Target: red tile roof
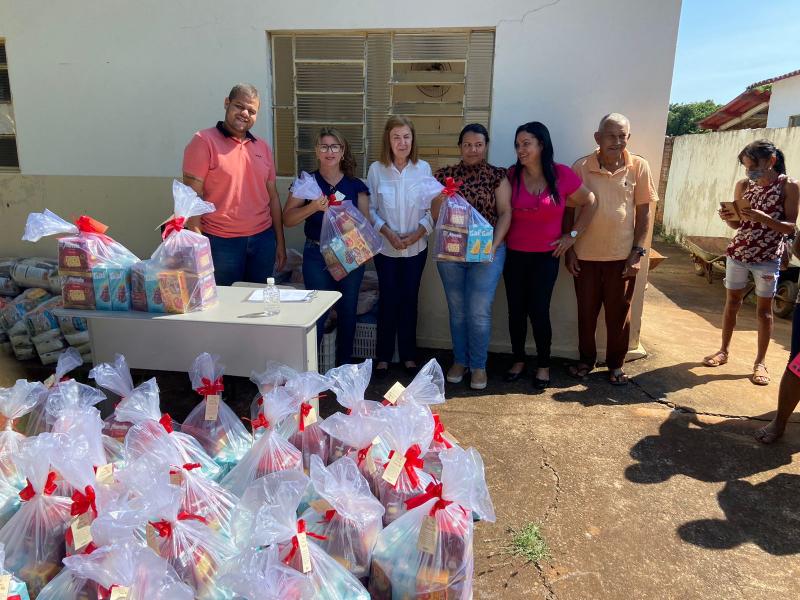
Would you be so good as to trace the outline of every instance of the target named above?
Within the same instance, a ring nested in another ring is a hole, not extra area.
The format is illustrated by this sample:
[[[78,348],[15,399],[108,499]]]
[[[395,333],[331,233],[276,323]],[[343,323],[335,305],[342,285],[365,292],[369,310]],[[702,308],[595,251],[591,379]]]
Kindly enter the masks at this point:
[[[698,123],[702,129],[716,130],[726,123],[746,113],[764,102],[768,102],[771,94],[770,90],[748,89],[721,108],[716,111]]]
[[[761,86],[770,84],[786,79],[799,75],[800,75],[800,69],[794,71],[775,77],[763,80],[752,84],[747,88],[748,90],[756,88]]]

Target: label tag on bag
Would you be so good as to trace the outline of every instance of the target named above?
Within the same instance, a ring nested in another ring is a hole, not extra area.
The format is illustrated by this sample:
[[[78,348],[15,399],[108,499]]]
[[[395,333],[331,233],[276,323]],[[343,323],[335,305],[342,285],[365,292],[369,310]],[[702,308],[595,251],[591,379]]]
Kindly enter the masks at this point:
[[[204,420],[207,421],[216,421],[218,417],[221,398],[221,395],[210,395],[206,397],[206,402]]]
[[[146,527],[146,535],[147,545],[158,554],[159,552],[159,548],[158,539],[159,535],[158,533],[151,523],[148,523]]]
[[[406,462],[405,456],[396,452],[392,456],[381,478],[392,486],[395,486],[402,470]]]
[[[420,552],[424,552],[433,555],[436,551],[436,547],[438,539],[438,527],[435,517],[428,515],[424,517],[421,527],[418,539],[417,548]]]
[[[93,540],[91,533],[91,524],[92,520],[90,514],[87,512],[75,518],[71,523],[70,527],[73,539],[73,545],[76,551],[80,551],[91,543]]]
[[[301,558],[302,568],[302,573],[307,573],[311,571],[310,553],[308,544],[307,535],[306,533],[298,533],[297,536],[298,546]]]
[[[179,470],[175,472],[170,472],[170,484],[176,486],[181,487],[183,479],[182,474]]]
[[[0,597],[4,600],[8,597],[10,589],[11,579],[11,574],[6,574],[1,576],[0,577]]]
[[[110,600],[128,600],[129,596],[130,588],[122,586],[114,586],[111,591]]]
[[[373,449],[371,445],[366,455],[365,461],[367,466],[367,469],[370,475],[374,475],[377,470],[374,459],[372,455],[372,451]]]
[[[331,510],[333,508],[327,500],[323,499],[318,499],[310,502],[309,504],[312,509],[321,515],[325,515],[327,511]]]
[[[56,379],[55,375],[50,375],[44,382],[44,386],[49,389],[53,387],[56,381]]]
[[[454,436],[449,431],[445,430],[442,434],[443,439],[444,438],[452,444],[455,445],[460,443],[458,439]]]
[[[340,202],[344,201],[346,198],[345,194],[344,194],[340,191],[337,190],[334,195],[337,201]]]
[[[406,388],[400,382],[396,382],[384,395],[385,400],[387,400],[390,404],[395,405],[397,401],[402,394]]]
[[[98,467],[95,474],[96,476],[96,480],[99,484],[109,485],[114,483],[114,467],[113,463],[108,463],[104,465],[99,467]]]
[[[313,398],[307,403],[311,405],[311,409],[308,414],[309,415],[303,416],[303,422],[304,428],[310,426],[318,421],[318,416],[319,412],[318,405],[319,402],[317,398]]]

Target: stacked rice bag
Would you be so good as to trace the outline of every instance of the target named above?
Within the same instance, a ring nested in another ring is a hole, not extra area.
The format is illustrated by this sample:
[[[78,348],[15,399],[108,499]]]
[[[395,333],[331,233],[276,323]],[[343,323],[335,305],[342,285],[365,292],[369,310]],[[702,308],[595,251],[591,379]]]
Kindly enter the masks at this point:
[[[31,213],[27,220],[23,240],[35,242],[48,235],[63,235],[58,239],[59,273],[62,278],[62,292],[65,308],[93,310],[120,311],[130,310],[130,267],[139,259],[123,246],[106,235],[107,227],[89,216],[80,216],[74,224],[67,222],[45,208],[44,213]]]
[[[133,309],[159,313],[183,313],[201,311],[217,304],[217,292],[214,277],[214,268],[208,238],[185,228],[186,219],[215,211],[214,205],[200,199],[192,188],[174,180],[173,184],[174,212],[173,217],[167,221],[162,235],[163,241],[149,260],[137,263],[132,270]]]
[[[335,280],[341,280],[349,273],[368,261],[382,249],[382,240],[366,218],[351,201],[347,200],[341,195],[331,195],[328,207],[323,216],[320,244],[321,251],[329,271]],[[292,196],[313,201],[323,195],[314,177],[306,172],[302,172],[300,176],[292,185]]]
[[[17,261],[15,258],[5,257],[0,257],[0,296],[15,297],[21,292],[21,287],[13,280],[11,273]]]
[[[253,444],[252,437],[235,413],[222,399],[224,366],[220,364],[218,356],[202,353],[194,361],[189,372],[192,388],[204,398],[190,413],[184,421],[182,427],[183,432],[194,437],[222,469],[221,476],[227,474],[241,459]]]
[[[60,331],[69,346],[74,348],[79,352],[86,363],[91,363],[92,361],[90,336],[88,330],[88,324],[85,319],[78,317],[57,316]]]
[[[21,288],[41,288],[46,289],[54,294],[61,294],[61,279],[58,274],[58,261],[50,258],[34,257],[32,258],[24,258],[17,261],[11,269],[11,275],[15,283]]]
[[[473,531],[472,510],[484,520],[495,521],[494,511],[486,486],[482,459],[475,449],[454,448],[441,452],[443,466],[442,481],[429,483],[423,492],[407,502],[408,511],[381,532],[374,550],[370,586],[373,600],[391,600],[395,598],[456,598],[462,600],[472,599],[473,557]]]
[[[369,485],[354,461],[348,457],[342,457],[326,468],[318,456],[311,456],[311,479],[316,499],[310,502],[310,507],[300,517],[306,522],[308,530],[320,536],[319,544],[332,557],[358,578],[369,577],[372,551],[382,527],[384,508],[372,494]]]
[[[305,575],[313,590],[313,597],[317,600],[369,600],[369,594],[355,576],[329,555],[316,543],[321,536],[308,530],[305,520],[297,518],[297,507],[307,488],[309,480],[301,471],[281,471],[258,479],[245,491],[234,514],[233,527],[234,535],[238,548],[251,549],[263,546],[276,546],[284,563]]]
[[[36,358],[36,351],[29,333],[23,321],[19,321],[9,329],[7,334],[12,351],[17,360],[30,360]]]
[[[62,351],[68,346],[62,334],[54,310],[64,306],[61,295],[53,297],[26,313],[23,319],[32,342],[41,361],[45,365],[56,363]]]
[[[0,325],[8,331],[10,331],[14,325],[21,322],[26,313],[32,310],[40,304],[51,298],[51,294],[47,290],[40,288],[29,288],[4,306],[0,312]]]
[[[463,262],[491,262],[493,258],[493,228],[483,216],[457,192],[461,184],[447,177],[446,185],[442,191],[446,198],[441,207],[436,226],[437,236],[435,250],[435,258],[440,261]]]

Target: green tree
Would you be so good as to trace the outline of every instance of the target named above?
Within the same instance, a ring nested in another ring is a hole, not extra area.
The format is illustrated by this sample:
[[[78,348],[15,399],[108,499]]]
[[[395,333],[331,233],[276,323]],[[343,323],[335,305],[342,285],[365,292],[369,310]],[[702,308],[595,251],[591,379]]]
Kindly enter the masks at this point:
[[[700,102],[682,103],[674,103],[669,105],[669,110],[666,134],[670,136],[675,136],[701,132],[697,123],[717,110],[722,106],[710,100]]]

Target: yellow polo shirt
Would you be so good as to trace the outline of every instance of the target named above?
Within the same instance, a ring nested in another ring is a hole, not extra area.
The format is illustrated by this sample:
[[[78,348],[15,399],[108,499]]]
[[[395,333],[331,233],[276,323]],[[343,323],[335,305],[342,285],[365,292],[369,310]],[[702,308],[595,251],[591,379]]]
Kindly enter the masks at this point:
[[[597,203],[597,209],[590,224],[577,240],[574,247],[579,260],[596,261],[613,261],[628,259],[633,245],[635,206],[658,202],[657,190],[653,183],[649,166],[646,160],[625,150],[623,155],[625,160],[624,165],[612,173],[599,165],[599,149],[591,154],[577,160],[572,167],[589,190],[594,193]]]

